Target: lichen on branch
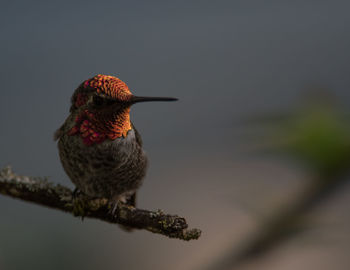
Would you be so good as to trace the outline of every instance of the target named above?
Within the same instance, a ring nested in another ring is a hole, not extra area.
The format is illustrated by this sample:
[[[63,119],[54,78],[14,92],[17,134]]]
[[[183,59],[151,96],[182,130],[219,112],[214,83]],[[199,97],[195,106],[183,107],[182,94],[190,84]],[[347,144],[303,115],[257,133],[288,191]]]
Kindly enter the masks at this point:
[[[0,171],[0,194],[8,196],[66,212],[71,213],[75,216],[79,216],[85,218],[93,218],[112,223],[124,225],[136,229],[143,229],[155,233],[164,235],[170,238],[175,238],[187,241],[200,238],[201,232],[199,229],[188,229],[188,225],[185,219],[176,215],[165,214],[161,210],[153,211],[140,209],[120,203],[117,208],[115,216],[111,215],[110,206],[107,199],[92,199],[82,194],[76,195],[73,201],[73,191],[67,187],[49,182],[47,178],[22,176],[15,174],[10,167],[6,167]]]

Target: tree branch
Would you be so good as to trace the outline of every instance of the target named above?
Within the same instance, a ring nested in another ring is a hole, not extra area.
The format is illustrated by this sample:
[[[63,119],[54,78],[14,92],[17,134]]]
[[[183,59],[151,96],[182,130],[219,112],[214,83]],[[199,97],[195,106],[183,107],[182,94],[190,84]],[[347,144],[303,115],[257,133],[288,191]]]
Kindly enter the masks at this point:
[[[123,204],[119,204],[116,213],[117,219],[110,214],[110,206],[107,199],[92,199],[82,194],[76,196],[73,204],[73,191],[67,187],[57,184],[50,183],[47,179],[36,177],[20,176],[12,172],[11,167],[6,167],[0,171],[0,194],[6,195],[14,198],[42,205],[51,208],[71,213],[75,216],[94,218],[102,220],[111,223],[116,223],[137,229],[144,229],[154,233],[162,234],[170,238],[175,238],[187,241],[200,238],[201,232],[199,229],[189,229],[185,219],[176,215],[172,215],[164,214],[161,210],[153,211],[139,209]]]

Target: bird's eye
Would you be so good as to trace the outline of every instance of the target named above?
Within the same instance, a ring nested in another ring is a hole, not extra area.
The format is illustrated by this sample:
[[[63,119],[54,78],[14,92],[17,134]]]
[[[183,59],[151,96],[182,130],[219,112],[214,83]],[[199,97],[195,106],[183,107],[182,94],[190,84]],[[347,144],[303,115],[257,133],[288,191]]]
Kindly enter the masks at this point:
[[[103,98],[98,96],[94,96],[93,101],[94,105],[99,106],[103,105],[104,104],[104,100]]]
[[[106,99],[105,102],[106,105],[110,105],[115,104],[115,101],[111,99]]]
[[[104,97],[98,96],[97,95],[93,97],[93,104],[96,106],[106,106],[115,104],[115,100],[107,98],[108,97]]]

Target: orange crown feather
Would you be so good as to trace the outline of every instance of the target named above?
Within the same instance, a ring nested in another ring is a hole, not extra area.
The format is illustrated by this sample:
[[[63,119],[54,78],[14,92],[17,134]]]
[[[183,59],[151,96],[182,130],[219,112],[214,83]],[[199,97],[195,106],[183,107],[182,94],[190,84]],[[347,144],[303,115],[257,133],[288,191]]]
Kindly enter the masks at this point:
[[[113,76],[99,74],[94,77],[84,82],[84,86],[94,88],[98,93],[102,93],[114,98],[118,99],[122,101],[129,101],[132,96],[132,94],[129,89],[127,85],[121,80],[120,79]]]

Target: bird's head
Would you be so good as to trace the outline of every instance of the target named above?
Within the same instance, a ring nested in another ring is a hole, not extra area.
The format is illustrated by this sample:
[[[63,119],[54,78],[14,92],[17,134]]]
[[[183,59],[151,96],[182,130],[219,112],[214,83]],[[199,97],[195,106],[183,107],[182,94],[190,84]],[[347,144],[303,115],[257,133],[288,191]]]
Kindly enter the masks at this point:
[[[157,101],[173,101],[177,100],[176,98],[162,97],[142,97],[133,95],[127,85],[121,80],[113,76],[103,75],[99,74],[83,82],[75,91],[71,99],[71,105],[70,112],[77,116],[75,120],[76,124],[70,132],[71,136],[80,133],[83,138],[89,138],[84,140],[87,144],[92,144],[100,141],[105,138],[114,139],[122,136],[126,137],[128,131],[132,128],[130,120],[130,106],[138,102]]]

